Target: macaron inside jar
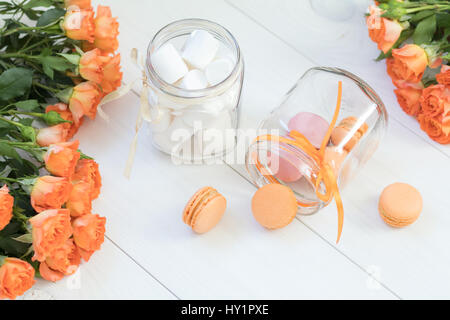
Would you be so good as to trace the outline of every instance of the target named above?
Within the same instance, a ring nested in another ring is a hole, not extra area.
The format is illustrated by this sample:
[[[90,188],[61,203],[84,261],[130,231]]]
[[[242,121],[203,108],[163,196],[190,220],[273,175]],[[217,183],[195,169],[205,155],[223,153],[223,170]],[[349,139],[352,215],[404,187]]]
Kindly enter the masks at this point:
[[[340,122],[333,130],[331,136],[331,141],[335,146],[339,146],[344,140],[347,141],[342,148],[348,152],[350,152],[368,130],[368,125],[365,123],[360,124],[359,127],[355,128],[358,122],[358,119],[354,117],[347,117]],[[347,138],[351,133],[351,131],[355,132],[350,136],[352,137]]]
[[[319,149],[327,133],[329,127],[329,123],[325,119],[318,115],[313,113],[307,112],[300,112],[290,119],[288,123],[288,127],[289,131],[297,131],[307,138],[312,145],[316,148]]]
[[[285,183],[294,182],[300,179],[302,176],[301,170],[304,165],[303,161],[294,154],[287,149],[286,150],[280,149],[277,153],[273,152],[268,152],[268,167],[273,175],[278,179]]]

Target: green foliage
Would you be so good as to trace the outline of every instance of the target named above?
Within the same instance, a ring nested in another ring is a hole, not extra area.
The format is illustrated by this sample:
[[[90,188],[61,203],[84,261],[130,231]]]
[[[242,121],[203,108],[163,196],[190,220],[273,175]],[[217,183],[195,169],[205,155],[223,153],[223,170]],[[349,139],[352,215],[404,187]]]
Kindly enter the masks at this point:
[[[31,88],[33,72],[28,69],[16,67],[17,68],[12,68],[4,72],[0,75],[0,101],[7,101],[19,97],[23,95]]]
[[[417,25],[413,35],[414,43],[419,45],[422,44],[426,44],[431,42],[433,38],[433,36],[436,31],[437,26],[436,21],[436,15],[432,15],[420,21]]]
[[[63,119],[60,115],[60,114],[55,111],[51,111],[42,115],[42,119],[44,120],[47,125],[51,126],[56,125],[62,123],[71,123],[71,121],[67,121]]]
[[[31,112],[31,111],[35,110],[40,107],[40,105],[36,99],[30,99],[32,100],[27,100],[15,102],[14,105],[20,110]]]
[[[65,10],[61,9],[50,9],[42,14],[39,18],[36,25],[39,27],[50,25],[58,21],[62,17],[64,16],[65,12]]]
[[[16,161],[22,162],[22,159],[15,149],[9,145],[3,142],[0,142],[0,155],[3,157],[8,157],[18,160]]]

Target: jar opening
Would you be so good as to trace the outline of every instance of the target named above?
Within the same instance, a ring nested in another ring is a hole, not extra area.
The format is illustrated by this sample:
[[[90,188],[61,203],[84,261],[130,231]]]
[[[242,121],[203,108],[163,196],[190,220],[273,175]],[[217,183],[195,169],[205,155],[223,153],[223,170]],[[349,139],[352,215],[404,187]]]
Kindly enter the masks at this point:
[[[320,170],[319,166],[314,159],[301,149],[282,142],[270,141],[257,141],[251,145],[248,151],[246,159],[246,166],[254,183],[259,187],[269,183],[279,183],[287,186],[292,189],[297,199],[298,207],[298,213],[305,215],[314,213],[327,204],[322,201],[317,197],[315,184]],[[325,187],[322,182],[319,187],[321,193],[325,192]]]

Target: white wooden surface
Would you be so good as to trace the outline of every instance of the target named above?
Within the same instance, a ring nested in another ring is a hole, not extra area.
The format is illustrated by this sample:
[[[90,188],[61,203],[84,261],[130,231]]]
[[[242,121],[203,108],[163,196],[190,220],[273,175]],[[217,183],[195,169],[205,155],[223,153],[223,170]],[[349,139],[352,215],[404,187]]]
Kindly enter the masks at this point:
[[[131,181],[122,176],[139,102],[135,92],[103,108],[110,118],[109,123],[100,118],[86,122],[78,135],[84,152],[95,157],[99,163],[104,183],[101,196],[94,204],[94,211],[107,216],[107,241],[89,263],[82,266],[76,279],[53,284],[40,282],[36,287],[57,299],[83,298],[87,299],[104,298],[173,299],[244,298],[346,298],[367,299],[450,298],[450,231],[450,201],[448,190],[450,148],[433,143],[420,131],[416,122],[402,113],[394,97],[392,85],[385,72],[385,64],[372,61],[378,53],[374,44],[369,40],[362,16],[370,0],[354,0],[346,20],[332,15],[340,11],[338,6],[323,16],[313,10],[309,0],[189,0],[111,0],[93,2],[109,4],[120,21],[120,40],[125,82],[129,82],[140,75],[127,58],[132,47],[136,47],[143,52],[153,35],[165,24],[178,19],[195,17],[213,20],[227,27],[236,37],[241,47],[246,64],[242,111],[246,126],[256,126],[278,103],[283,95],[304,71],[314,65],[339,66],[359,75],[375,88],[386,104],[390,117],[388,134],[373,158],[343,194],[346,215],[342,241],[336,246],[336,214],[333,205],[315,215],[298,219],[282,230],[268,231],[258,225],[250,212],[250,202],[255,189],[246,179],[242,166],[217,165],[213,166],[174,166],[169,158],[152,148],[146,129],[141,133]],[[397,180],[414,184],[422,193],[425,201],[423,214],[413,226],[395,231],[383,223],[377,214],[377,197],[384,186]],[[181,222],[181,211],[192,193],[204,185],[213,185],[227,197],[229,206],[223,221],[211,232],[201,236],[195,235]],[[312,0],[323,4],[336,5],[336,1]]]

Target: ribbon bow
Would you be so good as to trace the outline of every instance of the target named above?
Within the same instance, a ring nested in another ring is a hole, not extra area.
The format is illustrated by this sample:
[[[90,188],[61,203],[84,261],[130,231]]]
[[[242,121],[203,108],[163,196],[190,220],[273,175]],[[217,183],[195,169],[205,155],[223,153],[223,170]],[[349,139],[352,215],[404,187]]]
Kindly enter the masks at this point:
[[[317,163],[319,167],[319,171],[315,180],[315,191],[318,198],[326,204],[334,198],[337,207],[338,215],[338,232],[336,244],[340,239],[343,227],[344,213],[343,205],[333,168],[324,160],[325,150],[338,117],[340,111],[342,95],[342,82],[339,80],[338,87],[338,94],[336,106],[332,120],[319,150],[314,147],[306,137],[296,130],[289,131],[289,138],[279,136],[267,135],[258,136],[255,141],[257,142],[267,140],[281,142],[301,149]],[[273,176],[264,174],[264,175],[271,183],[280,183]],[[266,172],[258,161],[256,161],[256,167],[261,172]],[[325,187],[325,192],[323,193],[319,190],[322,183]],[[297,201],[301,206],[310,206],[312,205],[302,203]]]

